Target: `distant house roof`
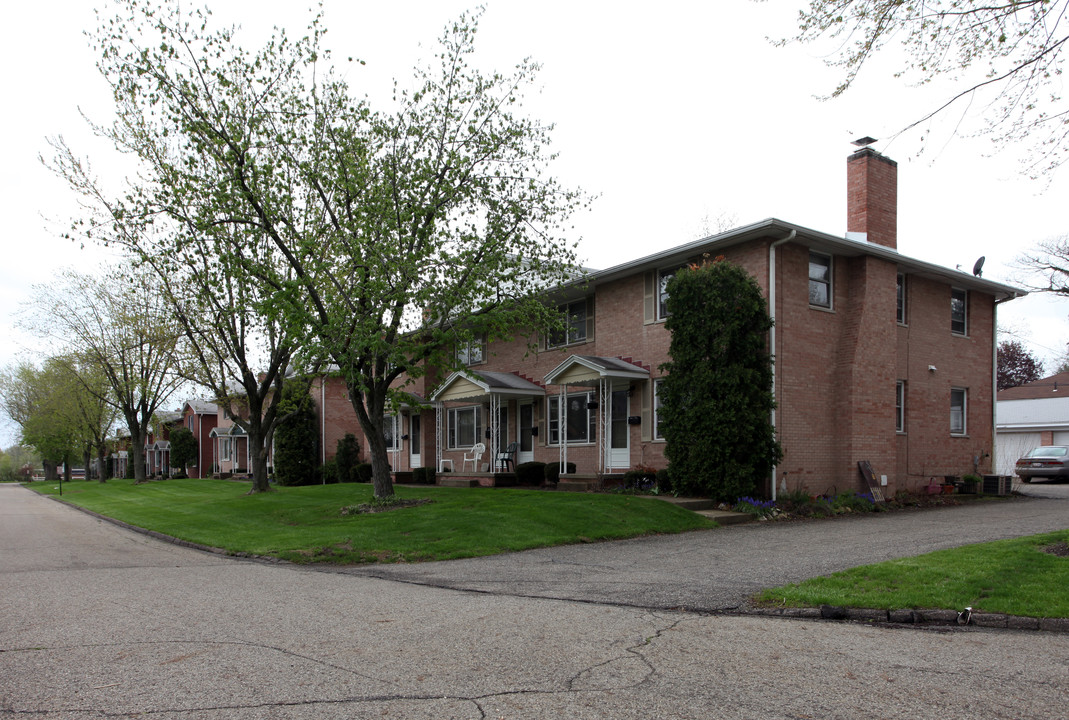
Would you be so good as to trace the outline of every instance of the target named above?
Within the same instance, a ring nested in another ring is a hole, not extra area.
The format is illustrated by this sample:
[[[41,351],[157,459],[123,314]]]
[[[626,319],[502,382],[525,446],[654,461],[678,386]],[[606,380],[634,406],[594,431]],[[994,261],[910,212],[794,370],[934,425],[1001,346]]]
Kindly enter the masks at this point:
[[[187,400],[184,407],[189,407],[197,414],[202,414],[215,415],[218,411],[218,405],[214,403],[204,400]]]
[[[1016,387],[1002,390],[997,393],[997,401],[1003,401],[1037,399],[1052,399],[1069,397],[1069,372],[1063,372]]]

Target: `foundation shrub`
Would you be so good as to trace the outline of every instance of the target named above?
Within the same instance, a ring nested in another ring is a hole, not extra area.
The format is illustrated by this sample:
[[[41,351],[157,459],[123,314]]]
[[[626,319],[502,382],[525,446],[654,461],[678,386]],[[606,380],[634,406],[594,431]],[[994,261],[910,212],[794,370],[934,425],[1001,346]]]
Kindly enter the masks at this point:
[[[417,484],[425,484],[432,485],[436,484],[436,472],[434,467],[421,467],[413,469],[412,474],[413,482]]]
[[[553,462],[545,465],[544,470],[544,477],[547,482],[555,484],[559,482],[560,470],[560,462]],[[567,474],[574,474],[576,471],[576,465],[569,461],[566,465],[566,470]]]
[[[519,464],[516,468],[515,472],[518,484],[534,486],[539,485],[546,479],[545,470],[546,464],[538,461],[534,461]]]
[[[371,463],[359,463],[354,466],[352,482],[370,483],[372,481],[373,471]]]
[[[318,482],[325,484],[334,484],[340,482],[337,465],[334,460],[330,460],[319,467],[318,472]]]
[[[340,482],[359,482],[355,474],[355,469],[360,461],[360,446],[354,434],[346,433],[344,437],[337,441],[336,452],[334,460],[337,465]]]

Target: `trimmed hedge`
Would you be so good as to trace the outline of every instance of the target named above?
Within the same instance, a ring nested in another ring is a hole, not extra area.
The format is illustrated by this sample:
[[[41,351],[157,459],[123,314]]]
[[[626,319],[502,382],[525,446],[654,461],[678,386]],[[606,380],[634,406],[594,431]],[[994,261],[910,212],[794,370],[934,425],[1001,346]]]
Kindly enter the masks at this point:
[[[544,469],[546,464],[538,461],[520,463],[515,469],[515,474],[519,485],[540,485],[546,478]]]
[[[554,462],[545,465],[544,470],[544,476],[546,481],[555,484],[559,482],[560,468],[560,462]],[[567,474],[574,474],[576,470],[576,465],[571,462],[567,462]]]
[[[353,477],[352,482],[370,483],[372,481],[373,471],[371,463],[359,463],[354,466],[352,475]]]
[[[432,467],[420,467],[412,470],[412,482],[418,484],[425,484],[432,485],[436,484],[436,470]]]

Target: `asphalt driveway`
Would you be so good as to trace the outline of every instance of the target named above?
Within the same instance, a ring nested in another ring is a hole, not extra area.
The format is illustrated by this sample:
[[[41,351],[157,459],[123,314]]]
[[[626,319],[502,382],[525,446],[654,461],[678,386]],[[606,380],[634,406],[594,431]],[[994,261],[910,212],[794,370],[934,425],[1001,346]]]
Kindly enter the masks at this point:
[[[1030,497],[945,508],[862,515],[815,521],[754,523],[678,535],[648,537],[623,541],[538,549],[519,553],[462,560],[408,565],[381,565],[346,568],[340,572],[431,586],[504,595],[563,599],[647,608],[725,611],[746,609],[748,598],[760,590],[871,563],[973,543],[1016,537],[1069,528],[1069,484],[1036,483],[1021,487]]]

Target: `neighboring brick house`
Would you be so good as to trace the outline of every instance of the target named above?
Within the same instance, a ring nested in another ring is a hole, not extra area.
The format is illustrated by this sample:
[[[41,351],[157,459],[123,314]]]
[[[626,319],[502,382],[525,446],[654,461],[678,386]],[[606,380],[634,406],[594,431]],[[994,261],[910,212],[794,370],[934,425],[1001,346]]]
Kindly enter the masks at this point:
[[[170,475],[170,433],[173,428],[181,426],[184,418],[181,412],[161,412],[155,414],[144,448],[146,473],[148,477]]]
[[[861,488],[857,461],[869,460],[878,476],[887,475],[887,492],[926,485],[930,477],[980,470],[990,473],[993,438],[995,304],[1024,294],[1011,287],[900,255],[897,251],[897,164],[867,147],[848,158],[848,233],[844,239],[771,218],[587,275],[573,286],[558,289],[553,296],[569,319],[565,331],[539,336],[535,352],[521,335],[511,342],[471,343],[456,350],[467,369],[447,375],[436,388],[423,379],[413,389],[437,405],[438,412],[401,412],[395,469],[407,469],[413,461],[411,417],[419,417],[419,463],[464,469],[464,457],[477,442],[489,447],[477,470],[490,469],[496,453],[517,442],[517,461],[575,462],[577,475],[620,472],[637,465],[665,467],[664,443],[658,430],[659,366],[668,360],[669,334],[664,328],[666,282],[678,268],[707,256],[721,256],[749,270],[767,296],[776,327],[769,334],[775,353],[775,389],[778,406],[772,419],[785,454],[764,492],[802,489],[812,492]],[[351,409],[334,411],[331,398],[348,405],[343,382],[325,386],[324,459],[343,432],[360,433]],[[695,442],[715,443],[717,438],[695,438]]]
[[[189,429],[197,443],[197,459],[194,464],[187,466],[186,470],[189,478],[202,478],[211,476],[214,463],[214,453],[215,442],[211,432],[218,426],[219,408],[217,404],[201,400],[189,400],[182,406],[183,424]]]
[[[1069,372],[1060,373],[1019,386],[999,391],[997,395],[997,475],[1015,475],[1015,461],[1034,448],[1044,445],[1069,445]]]
[[[402,405],[399,413],[386,418],[386,439],[390,454],[391,466],[395,472],[405,472],[417,467],[434,464],[434,413],[420,394],[410,394],[411,401]],[[338,443],[348,432],[363,440],[363,433],[350,400],[347,387],[342,377],[328,372],[313,379],[309,391],[315,407],[320,440],[319,449],[321,463],[329,462],[335,456]],[[361,461],[370,462],[368,443],[362,442]],[[429,426],[430,432],[424,431]]]

